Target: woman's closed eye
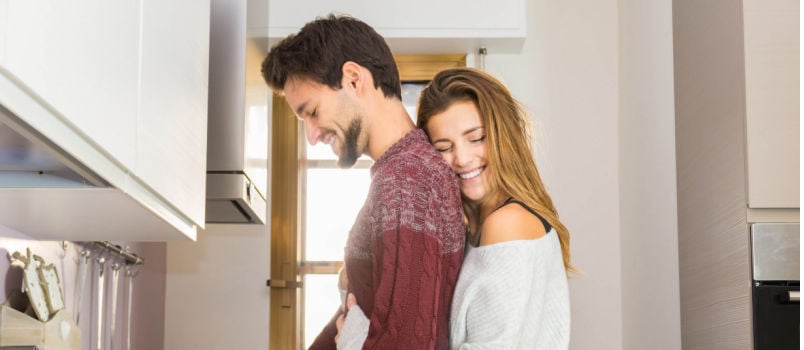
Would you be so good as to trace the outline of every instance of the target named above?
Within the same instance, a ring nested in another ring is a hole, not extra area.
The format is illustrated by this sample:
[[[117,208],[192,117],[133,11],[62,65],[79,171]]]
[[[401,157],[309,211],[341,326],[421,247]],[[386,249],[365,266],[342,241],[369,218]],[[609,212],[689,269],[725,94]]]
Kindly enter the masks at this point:
[[[432,145],[437,152],[442,153],[450,151],[454,146],[454,144],[450,141],[446,139],[439,139],[434,142],[432,142]]]
[[[443,153],[450,151],[452,148],[452,146],[435,146],[435,150],[438,152]]]
[[[483,142],[485,140],[486,136],[487,135],[483,135],[477,138],[471,139],[470,142],[475,143]]]

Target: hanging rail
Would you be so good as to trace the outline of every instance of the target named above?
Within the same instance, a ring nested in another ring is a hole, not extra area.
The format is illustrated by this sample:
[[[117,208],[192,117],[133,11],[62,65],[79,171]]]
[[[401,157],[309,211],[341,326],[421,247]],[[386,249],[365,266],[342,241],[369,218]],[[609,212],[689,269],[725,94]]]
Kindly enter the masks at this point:
[[[122,248],[118,245],[114,245],[108,241],[94,241],[94,245],[101,247],[119,256],[125,260],[126,265],[139,265],[144,264],[144,260],[137,255]]]

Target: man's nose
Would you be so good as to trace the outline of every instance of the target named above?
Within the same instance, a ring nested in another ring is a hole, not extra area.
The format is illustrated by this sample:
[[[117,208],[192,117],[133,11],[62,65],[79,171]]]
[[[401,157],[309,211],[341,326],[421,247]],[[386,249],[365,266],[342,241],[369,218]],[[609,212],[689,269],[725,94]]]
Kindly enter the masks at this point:
[[[321,132],[319,128],[307,119],[304,119],[304,124],[305,132],[307,140],[310,145],[315,145],[318,141]]]

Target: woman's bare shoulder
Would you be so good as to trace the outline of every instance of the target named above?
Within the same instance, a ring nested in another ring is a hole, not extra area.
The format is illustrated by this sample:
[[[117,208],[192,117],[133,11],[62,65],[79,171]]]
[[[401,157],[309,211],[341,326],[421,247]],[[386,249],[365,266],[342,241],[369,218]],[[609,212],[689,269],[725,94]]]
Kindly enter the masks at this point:
[[[496,210],[486,218],[482,226],[481,246],[515,240],[529,240],[541,238],[546,234],[545,229],[539,218],[517,203],[509,203]]]

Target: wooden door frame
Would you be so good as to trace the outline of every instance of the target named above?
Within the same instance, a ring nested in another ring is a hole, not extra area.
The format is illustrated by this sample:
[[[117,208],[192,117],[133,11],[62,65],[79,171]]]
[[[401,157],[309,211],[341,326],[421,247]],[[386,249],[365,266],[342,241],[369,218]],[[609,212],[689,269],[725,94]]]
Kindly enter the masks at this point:
[[[277,95],[273,97],[272,119],[271,180],[271,278],[267,283],[270,288],[269,349],[300,349],[302,336],[301,328],[296,326],[296,320],[301,319],[302,311],[298,304],[301,294],[298,266],[300,245],[298,241],[301,186],[299,177],[300,161],[304,158],[299,146],[299,137],[302,127],[283,97]]]

